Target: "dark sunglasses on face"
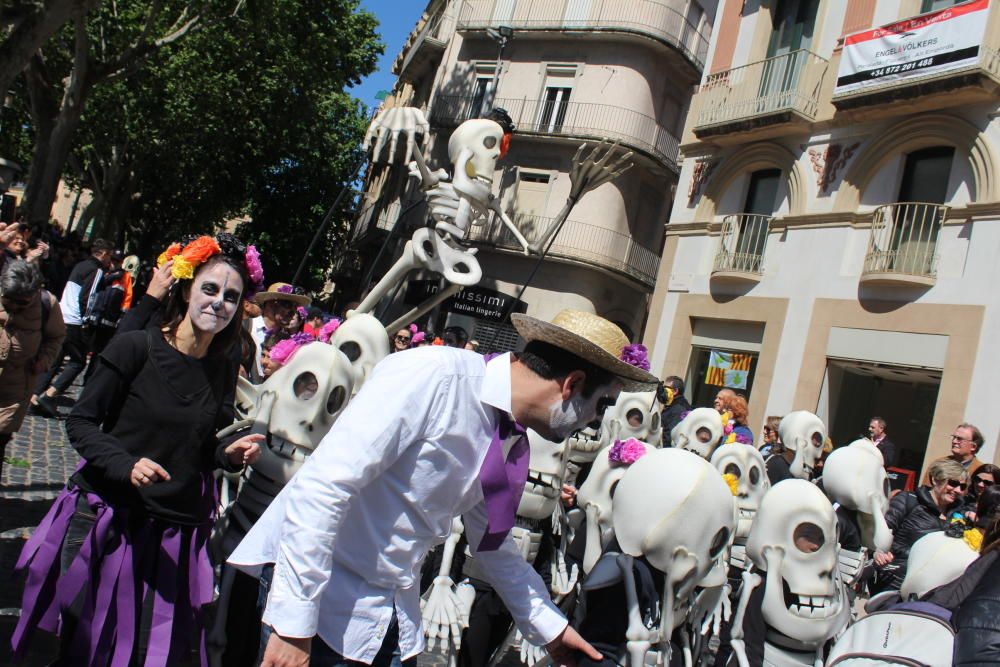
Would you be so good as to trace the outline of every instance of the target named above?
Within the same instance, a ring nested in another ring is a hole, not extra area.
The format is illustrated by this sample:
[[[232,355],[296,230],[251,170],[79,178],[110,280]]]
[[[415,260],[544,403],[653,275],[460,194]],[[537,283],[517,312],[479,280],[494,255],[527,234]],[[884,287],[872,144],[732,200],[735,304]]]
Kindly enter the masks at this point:
[[[411,339],[411,338],[407,336],[398,335],[394,337],[397,342],[404,342],[409,343]]]
[[[980,477],[976,477],[973,482],[977,485],[982,485],[988,487],[993,486],[996,482],[993,480],[987,480]]]
[[[968,484],[967,483],[952,479],[945,480],[946,485],[952,488],[957,488],[963,491],[967,488]]]

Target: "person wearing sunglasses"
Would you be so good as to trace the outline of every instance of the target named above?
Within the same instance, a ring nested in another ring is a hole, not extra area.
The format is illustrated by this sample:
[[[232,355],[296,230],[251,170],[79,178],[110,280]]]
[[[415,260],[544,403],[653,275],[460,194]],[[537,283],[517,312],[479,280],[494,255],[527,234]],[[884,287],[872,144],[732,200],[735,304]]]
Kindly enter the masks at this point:
[[[59,352],[66,334],[66,329],[59,306],[51,294],[41,289],[42,278],[37,265],[19,259],[7,262],[0,278],[0,474],[2,474],[2,458],[7,444],[19,429],[30,404],[29,399],[38,374],[49,368]]]
[[[391,350],[393,352],[398,352],[410,349],[413,333],[409,327],[403,327],[397,331],[393,338]]]
[[[893,542],[889,552],[876,551],[874,558],[877,569],[877,588],[881,590],[898,589],[905,577],[907,560],[912,546],[918,539],[929,533],[943,530],[948,526],[952,514],[961,509],[968,486],[968,475],[962,464],[950,459],[941,459],[932,463],[929,470],[930,485],[923,486],[912,492],[901,492],[891,499],[886,521],[893,534]]]

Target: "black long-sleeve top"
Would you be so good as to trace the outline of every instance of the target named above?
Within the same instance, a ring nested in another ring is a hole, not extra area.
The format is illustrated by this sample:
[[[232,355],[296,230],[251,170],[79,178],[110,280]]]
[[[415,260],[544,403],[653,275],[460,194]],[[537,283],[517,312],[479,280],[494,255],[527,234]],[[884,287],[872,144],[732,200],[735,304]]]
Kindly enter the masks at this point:
[[[227,357],[196,359],[173,349],[156,330],[129,332],[115,337],[105,350],[66,423],[70,442],[87,463],[72,479],[82,488],[96,493],[111,504],[145,509],[149,514],[179,524],[202,523],[210,518],[214,503],[209,474],[216,467],[232,469],[215,434],[221,428],[232,423],[237,369]],[[171,476],[170,481],[160,481],[138,490],[130,482],[131,469],[143,456],[159,463]]]

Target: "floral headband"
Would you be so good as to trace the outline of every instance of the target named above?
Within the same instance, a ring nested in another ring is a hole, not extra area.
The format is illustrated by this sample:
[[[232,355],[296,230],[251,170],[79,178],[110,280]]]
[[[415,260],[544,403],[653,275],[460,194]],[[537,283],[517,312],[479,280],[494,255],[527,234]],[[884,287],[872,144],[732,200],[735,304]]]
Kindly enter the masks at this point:
[[[650,364],[648,358],[648,350],[643,344],[629,344],[623,348],[620,356],[620,360],[635,367],[648,372],[650,369]]]
[[[222,253],[222,248],[216,238],[207,235],[199,237],[185,245],[178,243],[171,244],[157,259],[157,267],[162,266],[169,261],[173,260],[171,275],[177,280],[189,280],[193,278],[196,269],[211,258]],[[250,283],[246,290],[247,297],[251,297],[263,289],[264,274],[259,253],[254,245],[247,245],[244,252],[244,261]]]
[[[343,321],[339,319],[334,318],[324,324],[321,328],[318,335],[318,341],[325,343],[329,343],[333,335]]]
[[[294,334],[291,338],[280,341],[271,348],[269,355],[271,360],[281,366],[287,364],[298,350],[308,344],[316,341],[310,334],[304,333]]]

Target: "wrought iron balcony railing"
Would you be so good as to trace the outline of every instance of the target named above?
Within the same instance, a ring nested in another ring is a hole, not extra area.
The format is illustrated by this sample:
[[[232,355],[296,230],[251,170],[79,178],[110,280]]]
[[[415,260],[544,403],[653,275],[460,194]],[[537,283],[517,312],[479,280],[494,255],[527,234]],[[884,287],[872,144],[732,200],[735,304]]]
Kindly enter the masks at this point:
[[[496,98],[492,106],[504,108],[515,122],[516,133],[591,139],[606,139],[617,140],[623,145],[647,154],[676,171],[679,141],[652,117],[626,108],[602,104],[516,98]],[[479,117],[484,111],[484,99],[478,96],[449,96],[441,95],[434,100],[431,112],[431,122],[440,126],[456,126],[466,120]]]
[[[592,30],[596,31],[632,33],[651,38],[678,50],[699,70],[703,69],[708,50],[709,36],[690,23],[684,15],[685,3],[676,0],[663,2],[648,0],[592,0],[588,2],[573,0],[467,0],[464,4],[458,20],[458,30],[482,29],[504,25],[520,30],[573,31]]]
[[[758,214],[737,214],[724,217],[719,249],[716,255],[713,267],[713,274],[729,274],[735,278],[742,274],[751,279],[763,273],[763,258],[772,217]]]
[[[882,283],[933,284],[936,275],[938,234],[949,209],[947,206],[931,203],[905,202],[880,206],[874,211],[870,236],[862,274],[863,282]]]
[[[796,114],[810,121],[814,119],[818,108],[818,100],[828,65],[826,60],[807,50],[798,50],[789,53],[714,74],[707,78],[692,102],[696,115],[695,134],[703,134],[706,129],[743,121],[762,119],[773,115],[780,121],[786,114]]]
[[[553,242],[547,256],[575,260],[596,265],[627,276],[650,288],[654,286],[660,257],[653,251],[635,242],[629,235],[594,225],[571,220],[567,220]],[[520,246],[506,227],[498,220],[492,219],[484,224],[471,227],[469,241],[511,250],[521,250]],[[513,219],[529,242],[533,243],[542,237],[554,222],[553,218],[539,216],[517,215]]]

